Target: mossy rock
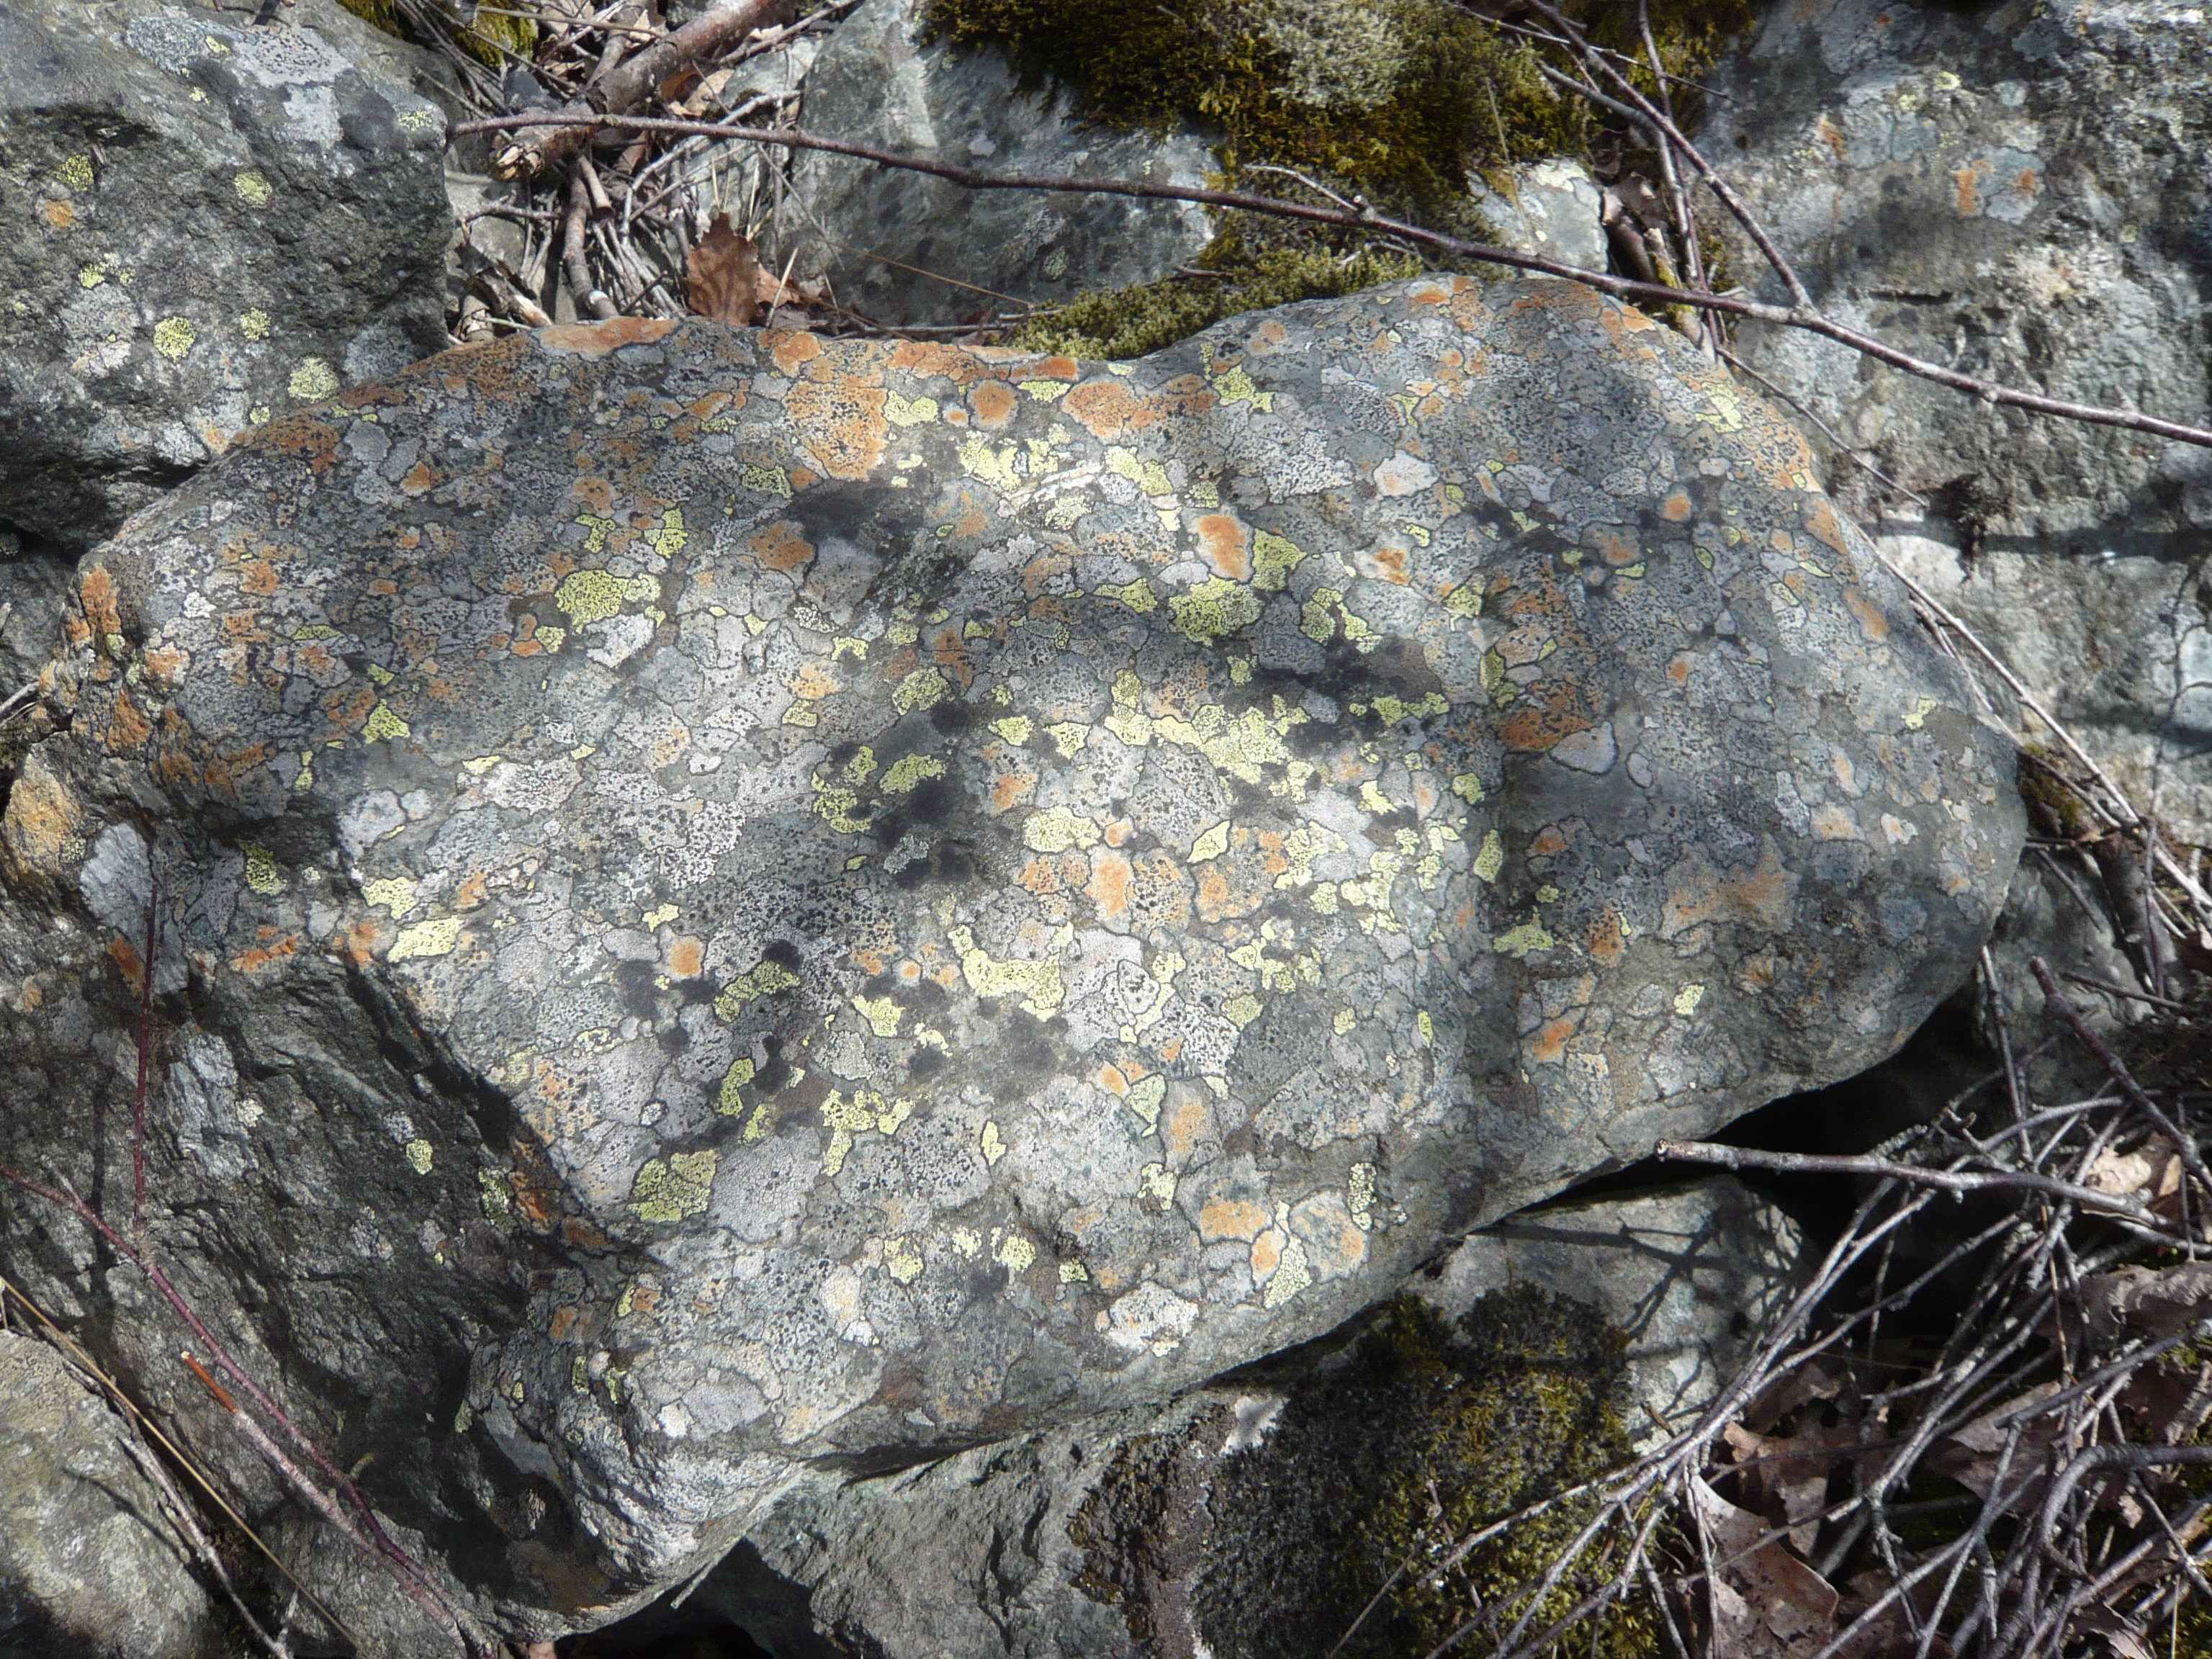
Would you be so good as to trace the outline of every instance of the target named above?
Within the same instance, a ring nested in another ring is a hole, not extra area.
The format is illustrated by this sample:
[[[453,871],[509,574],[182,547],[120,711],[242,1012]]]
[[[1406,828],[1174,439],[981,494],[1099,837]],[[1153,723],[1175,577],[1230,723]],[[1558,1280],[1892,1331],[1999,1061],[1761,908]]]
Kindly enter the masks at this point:
[[[1013,338],[1018,347],[1075,356],[1117,360],[1145,356],[1230,316],[1310,299],[1337,298],[1378,283],[1418,274],[1420,261],[1402,254],[1364,252],[1343,261],[1323,251],[1273,247],[1247,257],[1233,237],[1218,239],[1204,257],[1205,278],[1175,278],[1088,295],[1024,325]]]
[[[1590,1309],[1526,1285],[1486,1296],[1454,1322],[1411,1296],[1387,1304],[1339,1353],[1304,1365],[1261,1445],[1222,1457],[1221,1422],[1204,1422],[1190,1436],[1134,1442],[1077,1516],[1070,1534],[1086,1552],[1085,1589],[1121,1606],[1140,1644],[1158,1645],[1186,1620],[1218,1659],[1306,1659],[1331,1647],[1384,1586],[1396,1581],[1340,1650],[1344,1659],[1389,1659],[1430,1651],[1478,1609],[1505,1608],[1508,1624],[1524,1609],[1525,1593],[1591,1516],[1589,1503],[1570,1501],[1505,1531],[1431,1583],[1428,1571],[1466,1534],[1628,1462],[1632,1449],[1618,1408],[1626,1375],[1626,1340]],[[1658,1613],[1640,1597],[1618,1607],[1596,1627],[1598,1654],[1640,1656],[1661,1650]],[[1537,1611],[1535,1627],[1560,1616],[1595,1586],[1588,1570],[1569,1574]],[[1578,1655],[1592,1651],[1587,1626],[1576,1637]]]
[[[1554,155],[1585,155],[1600,127],[1588,107],[1554,92],[1528,43],[1443,0],[1206,0],[1171,12],[1145,0],[929,0],[930,28],[957,43],[1003,46],[1026,74],[1067,82],[1099,119],[1163,131],[1188,125],[1216,134],[1225,183],[1311,199],[1310,192],[1270,168],[1291,168],[1336,193],[1471,240],[1496,240],[1467,188],[1470,172],[1502,178],[1513,165]],[[1116,358],[1144,355],[1238,312],[1340,295],[1447,261],[1415,255],[1354,230],[1233,215],[1200,265],[1210,274],[1089,295],[1031,323],[1017,337],[1023,346]],[[1669,72],[1693,80],[1753,19],[1750,0],[1656,0],[1650,19]],[[1575,8],[1602,45],[1640,54],[1634,21],[1621,8],[1585,0]]]
[[[538,39],[537,23],[532,17],[506,15],[525,9],[520,0],[514,0],[502,10],[475,9],[466,19],[436,3],[424,9],[436,15],[438,24],[465,50],[492,69],[501,69],[509,55],[527,57]],[[337,0],[344,9],[382,31],[402,40],[414,37],[395,0]]]

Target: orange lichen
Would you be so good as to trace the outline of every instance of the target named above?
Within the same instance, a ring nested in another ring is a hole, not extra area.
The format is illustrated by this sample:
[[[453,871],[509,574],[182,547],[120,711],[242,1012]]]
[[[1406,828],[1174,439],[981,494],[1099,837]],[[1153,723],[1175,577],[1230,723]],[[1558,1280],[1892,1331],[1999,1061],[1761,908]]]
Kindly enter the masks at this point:
[[[866,477],[883,457],[889,429],[884,412],[888,395],[878,378],[846,373],[826,383],[810,378],[797,382],[787,395],[785,407],[803,445],[830,477],[850,480]],[[793,489],[805,487],[793,477]]]
[[[815,547],[803,538],[802,526],[790,520],[777,520],[746,538],[746,545],[762,565],[776,571],[791,572],[805,568],[815,556]]]
[[[1014,390],[1003,380],[988,380],[978,383],[970,391],[970,402],[979,424],[988,428],[995,429],[1004,427],[1014,413],[1018,401]]]

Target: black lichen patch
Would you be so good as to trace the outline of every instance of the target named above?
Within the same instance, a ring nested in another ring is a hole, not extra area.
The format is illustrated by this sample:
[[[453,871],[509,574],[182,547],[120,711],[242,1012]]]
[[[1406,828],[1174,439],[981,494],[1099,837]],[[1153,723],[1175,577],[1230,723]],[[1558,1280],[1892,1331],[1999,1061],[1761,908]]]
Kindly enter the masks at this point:
[[[1277,1431],[1258,1449],[1226,1458],[1209,1494],[1213,1528],[1189,1600],[1202,1636],[1219,1659],[1299,1659],[1329,1648],[1402,1565],[1407,1570],[1341,1651],[1348,1656],[1426,1653],[1477,1610],[1507,1608],[1516,1618],[1524,1593],[1589,1517],[1588,1505],[1571,1502],[1511,1527],[1432,1583],[1428,1574],[1457,1538],[1627,1461],[1630,1443],[1613,1404],[1624,1372],[1623,1338],[1590,1310],[1528,1286],[1488,1296],[1453,1325],[1412,1297],[1392,1304],[1329,1371],[1290,1391]],[[1602,1622],[1601,1651],[1619,1656],[1657,1652],[1660,1637],[1650,1609],[1628,1606]],[[1593,1585],[1571,1572],[1540,1611],[1534,1628],[1564,1613]]]

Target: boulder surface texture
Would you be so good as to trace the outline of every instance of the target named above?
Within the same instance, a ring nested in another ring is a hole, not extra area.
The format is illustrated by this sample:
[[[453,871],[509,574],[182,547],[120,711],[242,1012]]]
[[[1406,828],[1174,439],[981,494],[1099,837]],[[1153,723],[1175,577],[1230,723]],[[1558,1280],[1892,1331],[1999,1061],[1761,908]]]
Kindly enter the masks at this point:
[[[210,1659],[222,1650],[212,1607],[196,1577],[189,1546],[164,1512],[161,1494],[119,1444],[120,1426],[107,1404],[71,1374],[54,1350],[31,1338],[0,1328],[0,1655],[8,1659]]]
[[[2011,3],[1972,7],[1814,0],[1771,8],[1750,47],[1726,61],[1702,146],[1761,214],[1821,307],[1923,357],[2048,394],[2212,426],[2212,341],[2204,302],[2212,276],[2212,130],[2193,114],[2212,102],[2212,18],[2202,8],[2131,0],[2087,7]],[[1838,501],[2000,653],[2136,798],[2185,841],[2212,836],[2212,600],[2204,560],[2212,539],[2212,450],[1990,407],[1799,332],[1750,326],[1739,349],[1748,361],[1919,500],[1911,501],[1824,446]],[[1778,304],[1788,300],[1754,250],[1739,241],[1734,260]]]
[[[264,24],[252,7],[219,11],[135,0],[12,0],[0,10],[0,525],[76,555],[259,423],[443,349],[444,256],[451,221],[442,185],[443,114],[407,84],[416,55],[325,0],[304,0]]]
[[[1450,278],[1243,317],[1133,365],[635,319],[467,349],[280,422],[85,561],[73,647],[50,670],[50,736],[27,756],[0,834],[11,969],[0,1149],[110,1182],[129,1110],[93,1106],[129,1072],[147,903],[157,889],[166,1074],[155,1102],[155,1232],[246,1347],[380,1449],[369,1486],[432,1543],[489,1507],[511,1542],[455,1559],[487,1593],[584,1623],[726,1544],[796,1459],[872,1468],[1172,1393],[1339,1324],[1473,1225],[1889,1053],[1968,970],[2021,836],[2008,757],[1817,488],[1798,435],[1672,332],[1576,284]],[[65,1301],[81,1241],[15,1206],[8,1246]]]
[[[1246,1653],[1268,1632],[1304,1632],[1309,1653],[1323,1651],[1395,1566],[1389,1534],[1425,1519],[1429,1498],[1392,1437],[1412,1427],[1404,1399],[1348,1363],[1376,1321],[1364,1317],[1346,1333],[1158,1407],[1117,1411],[873,1480],[811,1471],[789,1485],[750,1532],[757,1544],[710,1574],[686,1605],[720,1611],[780,1659],[814,1659],[831,1642],[890,1659],[1005,1651],[1035,1659]],[[1480,1332],[1509,1316],[1510,1293],[1537,1291],[1593,1313],[1620,1345],[1598,1370],[1565,1380],[1589,1389],[1633,1438],[1655,1437],[1645,1407],[1676,1425],[1705,1407],[1800,1288],[1800,1235],[1794,1223],[1729,1176],[1661,1190],[1545,1207],[1473,1235],[1408,1287],[1445,1330]],[[1457,1470],[1424,1464],[1443,1503],[1497,1511],[1495,1488],[1469,1494],[1518,1455],[1541,1465],[1563,1446],[1528,1447],[1528,1419],[1505,1411],[1457,1447]],[[1239,1598],[1223,1592],[1251,1556],[1314,1554],[1320,1545],[1348,1583],[1279,1582]],[[1364,1492],[1364,1501],[1265,1505],[1253,1502],[1254,1487]],[[1482,1379],[1463,1376],[1444,1391],[1443,1417]],[[1334,1422],[1350,1430],[1338,1443],[1299,1430]],[[805,1622],[789,1617],[793,1595],[804,1596]],[[1402,1512],[1383,1516],[1389,1493]]]
[[[767,262],[781,270],[787,249],[800,276],[829,275],[843,301],[871,316],[906,324],[987,317],[1160,279],[1199,257],[1214,234],[1206,210],[1192,204],[963,190],[939,179],[812,151],[801,156]],[[999,50],[927,40],[919,7],[896,0],[869,0],[836,28],[804,75],[800,117],[810,130],[934,161],[1000,172],[1132,179],[1199,187],[1218,167],[1204,142],[1187,131],[1160,134],[1083,125],[1073,92],[1054,82],[1029,88]]]

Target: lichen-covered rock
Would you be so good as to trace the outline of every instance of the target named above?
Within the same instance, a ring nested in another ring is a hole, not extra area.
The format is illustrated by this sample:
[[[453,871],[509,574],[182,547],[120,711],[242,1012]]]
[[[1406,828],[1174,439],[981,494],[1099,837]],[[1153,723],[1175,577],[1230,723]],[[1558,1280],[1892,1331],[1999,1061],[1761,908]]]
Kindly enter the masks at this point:
[[[2067,398],[2212,425],[2212,343],[2203,300],[2212,255],[2212,133],[2185,112],[2212,100],[2212,23],[2203,8],[2130,0],[2087,7],[2013,3],[1975,7],[1816,0],[1771,6],[1750,47],[1722,64],[1703,144],[1765,218],[1824,309],[1904,349],[1976,374]],[[2136,797],[2189,840],[2212,840],[2212,635],[2203,553],[2212,530],[2212,454],[2137,434],[1992,408],[1800,332],[1747,326],[1736,349],[1922,501],[1910,501],[1820,443],[1837,498],[2006,659]],[[1768,299],[1787,302],[1758,254],[1737,238],[1733,265]]]
[[[144,0],[21,0],[0,9],[0,524],[78,553],[249,430],[363,377],[388,374],[445,346],[443,256],[450,222],[441,174],[444,115],[408,84],[410,48],[380,34],[329,0],[301,0],[264,22],[251,9],[219,14]]]
[[[1601,216],[1601,193],[1596,180],[1582,163],[1568,158],[1556,158],[1520,166],[1500,177],[1503,190],[1480,176],[1471,174],[1468,182],[1475,204],[1495,228],[1504,246],[1588,270],[1603,270],[1608,257]]]
[[[869,315],[902,324],[956,322],[1158,280],[1196,258],[1213,235],[1207,213],[1195,204],[1106,197],[1070,198],[966,190],[927,176],[815,152],[799,159],[770,250],[778,270],[794,253],[796,276],[829,275],[842,301]],[[1050,82],[1028,88],[999,50],[926,40],[919,8],[900,0],[870,0],[840,25],[805,72],[801,112],[810,130],[934,161],[1011,173],[1133,178],[1199,187],[1216,166],[1204,143],[1188,131],[1165,137],[1082,125],[1070,89]]]
[[[1469,1226],[1889,1052],[1968,969],[2018,851],[2010,758],[1817,489],[1799,437],[1672,332],[1577,285],[1446,279],[1239,319],[1135,365],[633,319],[459,351],[281,422],[85,562],[75,646],[52,670],[59,729],[29,754],[7,803],[0,947],[31,981],[0,1012],[18,1066],[0,1079],[0,1149],[82,1158],[100,1053],[126,1072],[136,1000],[95,951],[136,973],[147,898],[159,884],[171,1038],[154,1182],[221,1304],[252,1283],[307,1393],[343,1376],[403,1446],[376,1466],[408,1525],[486,1504],[514,1540],[487,1591],[583,1618],[728,1542],[789,1459],[911,1457],[1171,1393],[1339,1324]],[[52,1263],[17,1212],[9,1254]],[[58,902],[89,922],[32,931]]]
[[[1704,1407],[1800,1287],[1800,1232],[1788,1218],[1729,1176],[1638,1194],[1544,1207],[1473,1235],[1410,1286],[1428,1313],[1401,1304],[1389,1319],[1425,1336],[1413,1368],[1376,1367],[1372,1317],[1265,1368],[1153,1408],[1131,1408],[874,1479],[813,1470],[796,1476],[750,1531],[749,1542],[707,1578],[685,1605],[725,1616],[779,1659],[813,1659],[828,1644],[896,1659],[1000,1650],[1041,1659],[1189,1653],[1194,1633],[1223,1656],[1240,1652],[1240,1632],[1312,1632],[1362,1606],[1395,1564],[1376,1557],[1427,1516],[1422,1476],[1439,1481],[1439,1502],[1495,1513],[1515,1455],[1540,1472],[1575,1457],[1594,1462],[1654,1432],[1645,1408],[1674,1423]],[[1524,1343],[1508,1365],[1471,1364],[1480,1349],[1499,1357],[1501,1328],[1532,1291],[1555,1299],[1545,1326],[1595,1362],[1564,1378],[1552,1353]],[[1500,1401],[1526,1408],[1547,1381],[1554,1400],[1547,1444],[1507,1446],[1528,1427]],[[1449,1468],[1389,1443],[1397,1435],[1446,1440],[1457,1428],[1457,1458]],[[1273,1489],[1363,1493],[1350,1504],[1272,1501]],[[1320,1542],[1329,1559],[1324,1583],[1291,1565]],[[1390,1652],[1421,1651],[1392,1638],[1397,1607],[1368,1634]],[[1267,1588],[1238,1583],[1263,1559],[1289,1568]],[[1194,1594],[1217,1615],[1198,1629]],[[1224,1619],[1219,1605],[1242,1595],[1247,1605]]]
[[[227,1647],[210,1600],[195,1577],[189,1545],[164,1511],[161,1493],[121,1447],[119,1425],[108,1405],[71,1374],[54,1350],[28,1337],[0,1328],[0,1654],[21,1659],[213,1659]]]

